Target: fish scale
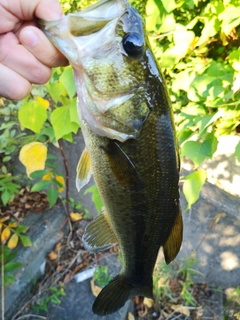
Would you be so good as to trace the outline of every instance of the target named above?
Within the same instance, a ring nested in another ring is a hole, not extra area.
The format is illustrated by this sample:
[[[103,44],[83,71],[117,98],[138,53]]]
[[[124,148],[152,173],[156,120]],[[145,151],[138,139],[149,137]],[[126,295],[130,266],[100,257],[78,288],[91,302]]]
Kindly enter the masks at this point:
[[[118,242],[123,259],[122,269],[99,294],[93,305],[93,312],[100,315],[110,314],[121,308],[127,300],[137,295],[153,298],[153,286],[152,275],[160,247],[163,247],[166,263],[170,263],[177,255],[181,245],[183,228],[179,198],[179,159],[178,148],[171,105],[166,86],[152,53],[139,15],[129,4],[127,0],[103,0],[86,10],[63,18],[56,22],[40,22],[43,30],[50,39],[69,60],[73,64],[78,97],[78,110],[86,148],[83,153],[78,164],[76,181],[79,190],[89,181],[92,173],[104,205],[102,212],[86,227],[83,240],[86,249],[92,252],[98,252],[108,248]]]

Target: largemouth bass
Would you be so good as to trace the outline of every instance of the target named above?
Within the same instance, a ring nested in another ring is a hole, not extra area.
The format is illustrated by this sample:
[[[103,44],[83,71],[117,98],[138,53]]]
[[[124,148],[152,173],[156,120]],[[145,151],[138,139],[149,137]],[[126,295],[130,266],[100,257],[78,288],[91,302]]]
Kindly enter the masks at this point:
[[[80,159],[77,172],[77,185],[79,189],[89,181],[92,173],[104,204],[103,212],[87,226],[83,238],[84,246],[91,252],[97,252],[105,249],[118,242],[123,258],[123,268],[100,293],[93,304],[93,312],[100,315],[110,314],[121,308],[127,300],[135,296],[153,297],[153,287],[152,276],[159,249],[163,247],[166,263],[170,263],[176,256],[182,243],[182,220],[179,202],[179,156],[172,111],[165,83],[150,49],[141,19],[136,10],[131,7],[127,0],[103,0],[78,13],[68,15],[57,21],[40,21],[41,28],[54,44],[69,60],[74,70],[78,99],[78,111],[86,147]]]

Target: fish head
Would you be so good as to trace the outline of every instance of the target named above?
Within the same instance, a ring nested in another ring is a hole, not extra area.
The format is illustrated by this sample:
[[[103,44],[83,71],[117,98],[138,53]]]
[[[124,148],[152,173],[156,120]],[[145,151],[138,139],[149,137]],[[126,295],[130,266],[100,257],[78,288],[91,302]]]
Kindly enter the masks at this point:
[[[152,62],[146,42],[142,20],[136,10],[130,6],[127,0],[103,0],[80,12],[67,15],[57,21],[39,21],[41,28],[58,49],[65,55],[73,67],[78,97],[78,111],[82,125],[87,125],[95,134],[117,140],[122,142],[130,138],[137,138],[150,112],[146,90],[146,79],[151,68],[157,68],[151,66]]]

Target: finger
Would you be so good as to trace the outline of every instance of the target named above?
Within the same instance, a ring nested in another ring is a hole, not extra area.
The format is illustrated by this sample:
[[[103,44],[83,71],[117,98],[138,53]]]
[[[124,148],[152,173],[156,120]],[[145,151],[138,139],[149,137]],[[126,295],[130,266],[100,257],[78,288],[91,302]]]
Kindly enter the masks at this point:
[[[47,66],[51,67],[64,66],[68,64],[67,60],[53,45],[44,34],[41,30],[33,26],[27,26],[22,29],[19,34],[19,39],[22,44],[42,63]]]
[[[6,99],[15,100],[19,100],[23,99],[26,95],[30,93],[32,87],[30,83],[14,71],[1,64],[0,65],[0,96],[2,96],[6,98]]]
[[[21,20],[31,20],[35,17],[37,17],[41,19],[50,20],[56,20],[60,19],[63,14],[60,4],[58,0],[20,0],[16,1],[8,0],[10,1],[5,1],[7,5],[3,6],[2,4],[4,10],[12,14],[16,17]]]
[[[30,53],[23,45],[19,44],[18,40],[14,34],[8,33],[0,38],[0,63],[11,69],[27,80],[32,83],[41,84],[46,83],[50,79],[51,75],[51,69],[43,64],[34,57],[32,53]]]

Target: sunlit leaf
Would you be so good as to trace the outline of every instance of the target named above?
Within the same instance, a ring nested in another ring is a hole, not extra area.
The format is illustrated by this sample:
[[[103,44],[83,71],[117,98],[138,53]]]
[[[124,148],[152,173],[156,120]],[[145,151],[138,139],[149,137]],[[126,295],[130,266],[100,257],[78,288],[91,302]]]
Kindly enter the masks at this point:
[[[1,240],[2,244],[5,244],[6,242],[9,238],[11,234],[10,228],[9,227],[5,227],[5,230],[4,228],[1,234]]]
[[[15,233],[11,236],[11,237],[8,242],[8,248],[13,249],[17,247],[19,239],[18,235]]]
[[[183,185],[183,192],[185,196],[188,203],[186,210],[190,209],[190,208],[199,198],[200,193],[201,189],[207,178],[207,174],[205,170],[199,170],[192,173],[185,177]]]
[[[174,0],[161,0],[161,3],[162,1],[164,7],[167,12],[171,12],[172,11],[176,8],[176,4]]]
[[[60,98],[60,97],[65,90],[64,86],[60,83],[59,82],[55,82],[51,83],[49,82],[46,86],[48,91],[50,95],[54,100],[56,102],[58,102]]]
[[[47,157],[47,148],[43,143],[37,142],[32,142],[22,147],[20,151],[19,159],[23,164],[26,167],[28,176],[33,172],[39,170],[43,170],[45,166],[45,164]]]
[[[211,147],[206,143],[202,143],[197,141],[187,141],[183,146],[181,150],[182,155],[185,156],[186,156],[194,162],[195,168],[197,168],[205,159],[209,153],[209,149],[207,148]]]
[[[21,106],[21,107],[18,114],[19,120],[22,127],[27,128],[35,132],[35,133],[39,133],[43,125],[43,124],[47,118],[47,113],[45,108],[40,102],[36,101],[29,101]]]
[[[78,131],[79,127],[75,122],[71,122],[70,114],[70,110],[68,106],[63,106],[54,110],[51,115],[51,121],[54,129],[55,135],[57,140],[68,134],[73,132],[75,133]]]
[[[234,157],[235,155],[240,164],[240,140],[236,146],[234,154]]]
[[[67,91],[68,94],[70,98],[72,98],[76,92],[76,88],[73,73],[72,68],[73,67],[69,66],[65,68],[62,74],[59,79],[59,82],[64,86]]]

